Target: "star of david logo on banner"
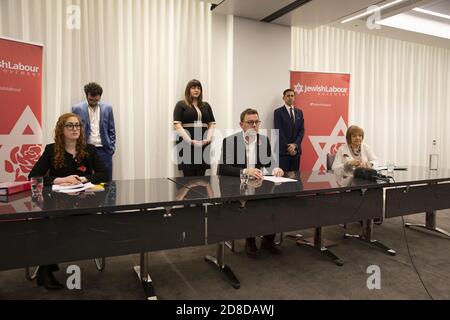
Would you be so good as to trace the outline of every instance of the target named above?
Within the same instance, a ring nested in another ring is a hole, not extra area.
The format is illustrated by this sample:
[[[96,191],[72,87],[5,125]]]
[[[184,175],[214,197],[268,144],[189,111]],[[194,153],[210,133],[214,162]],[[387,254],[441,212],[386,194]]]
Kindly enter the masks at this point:
[[[345,136],[347,129],[344,119],[340,117],[332,131],[329,136],[309,136],[310,141],[318,158],[314,165],[312,169],[313,170],[321,171],[326,170],[326,157],[327,153],[335,154],[339,146],[346,143]]]
[[[303,85],[302,85],[299,83],[297,83],[294,87],[294,92],[297,94],[301,94],[299,93],[303,92]]]

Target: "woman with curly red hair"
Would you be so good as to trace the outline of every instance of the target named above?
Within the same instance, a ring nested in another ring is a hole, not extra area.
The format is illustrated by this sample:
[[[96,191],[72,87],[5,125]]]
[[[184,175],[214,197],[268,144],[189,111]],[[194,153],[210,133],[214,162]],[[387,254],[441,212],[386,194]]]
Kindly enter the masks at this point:
[[[55,143],[47,145],[42,155],[31,171],[28,177],[43,176],[45,185],[74,185],[87,182],[98,183],[107,181],[107,175],[105,167],[102,161],[96,152],[96,148],[92,145],[86,144],[82,125],[79,116],[73,113],[67,113],[60,116],[56,125],[54,135]]]
[[[47,145],[43,153],[29,174],[29,178],[40,176],[44,177],[44,185],[75,185],[87,182],[98,183],[107,181],[107,173],[104,164],[96,152],[96,148],[92,145],[86,144],[82,125],[79,117],[73,113],[67,113],[60,116],[55,127],[54,136],[55,143]],[[57,271],[59,267],[55,264],[40,266],[37,275],[37,282],[39,286],[43,285],[47,290],[55,290],[62,289],[63,285],[58,282],[53,275],[53,271]]]

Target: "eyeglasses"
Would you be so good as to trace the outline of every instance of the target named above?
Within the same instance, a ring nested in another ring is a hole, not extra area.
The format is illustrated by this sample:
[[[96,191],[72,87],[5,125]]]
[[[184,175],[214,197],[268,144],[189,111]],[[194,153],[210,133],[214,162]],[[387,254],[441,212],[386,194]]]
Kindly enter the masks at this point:
[[[71,123],[69,123],[65,125],[65,128],[72,130],[80,130],[81,126],[79,123],[75,124]]]
[[[252,120],[248,120],[250,121],[245,121],[245,123],[251,126],[258,125],[262,124],[261,123],[261,121],[259,120],[254,120],[256,121]]]

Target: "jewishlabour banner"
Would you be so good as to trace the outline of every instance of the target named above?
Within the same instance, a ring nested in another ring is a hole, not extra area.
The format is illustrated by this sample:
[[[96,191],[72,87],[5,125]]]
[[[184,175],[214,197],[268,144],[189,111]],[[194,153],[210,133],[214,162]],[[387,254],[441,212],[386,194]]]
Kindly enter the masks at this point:
[[[326,171],[326,163],[327,153],[335,154],[340,145],[345,144],[345,135],[348,123],[350,80],[350,74],[325,73],[313,72],[292,71],[290,80],[291,86],[295,92],[295,105],[303,111],[305,122],[305,135],[302,143],[301,170]]]
[[[43,47],[39,45],[26,43],[10,39],[0,38],[0,159],[0,181],[24,181],[28,179],[28,175],[41,154],[42,148],[42,73]]]

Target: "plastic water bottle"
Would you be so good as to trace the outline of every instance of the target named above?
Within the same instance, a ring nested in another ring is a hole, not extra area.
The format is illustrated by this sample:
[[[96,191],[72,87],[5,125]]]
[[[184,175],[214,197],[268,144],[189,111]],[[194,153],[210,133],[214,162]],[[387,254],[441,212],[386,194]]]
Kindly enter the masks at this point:
[[[438,161],[439,155],[438,151],[437,144],[436,140],[433,140],[432,146],[429,158],[429,170],[437,170],[438,168]]]

